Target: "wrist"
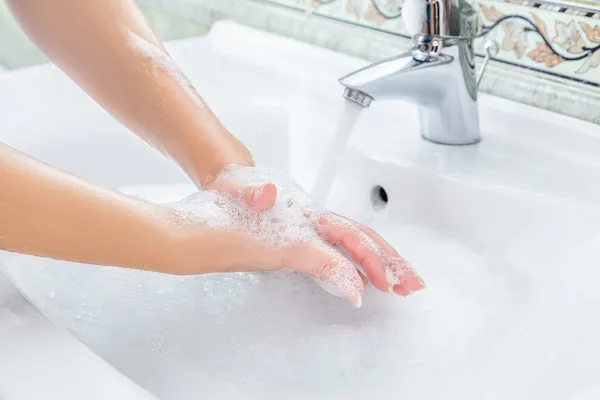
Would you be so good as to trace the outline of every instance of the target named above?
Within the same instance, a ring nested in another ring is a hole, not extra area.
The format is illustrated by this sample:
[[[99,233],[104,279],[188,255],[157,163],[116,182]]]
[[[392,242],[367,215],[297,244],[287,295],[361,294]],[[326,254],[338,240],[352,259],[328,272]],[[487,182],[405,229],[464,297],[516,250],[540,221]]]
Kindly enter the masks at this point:
[[[195,275],[213,272],[215,265],[213,258],[215,251],[220,253],[221,249],[216,248],[216,236],[219,232],[198,221],[194,221],[194,217],[170,209],[166,209],[165,217],[161,223],[162,239],[159,272],[174,275]]]
[[[140,256],[133,265],[124,265],[132,268],[170,274],[176,274],[175,270],[178,265],[176,257],[178,239],[174,228],[175,214],[173,210],[157,205],[145,203],[137,205],[140,206],[137,211],[144,227],[139,234],[141,243],[141,251],[135,251]]]
[[[212,157],[194,162],[188,174],[188,175],[198,188],[208,188],[226,168],[231,165],[246,166],[253,166],[254,162],[249,151],[245,148],[240,150],[222,147],[214,151],[216,154]]]
[[[253,159],[251,154],[247,147],[231,134],[226,128],[217,121],[214,126],[204,127],[204,132],[198,134],[198,132],[190,136],[190,140],[182,144],[184,156],[178,160],[181,166],[193,182],[199,187],[205,187],[211,184],[227,165],[235,165],[250,166],[254,165]]]

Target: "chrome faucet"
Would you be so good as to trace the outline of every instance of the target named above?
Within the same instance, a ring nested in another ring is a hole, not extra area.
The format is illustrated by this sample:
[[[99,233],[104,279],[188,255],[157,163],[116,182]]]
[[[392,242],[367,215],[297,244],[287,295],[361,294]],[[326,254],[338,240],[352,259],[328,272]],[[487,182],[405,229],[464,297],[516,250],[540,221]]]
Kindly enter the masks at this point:
[[[408,52],[373,64],[341,78],[339,82],[346,87],[344,97],[365,107],[369,106],[372,100],[403,99],[416,103],[419,107],[421,133],[424,139],[437,143],[453,145],[464,145],[477,143],[480,139],[479,119],[477,103],[477,91],[478,81],[475,68],[475,55],[473,43],[478,34],[480,27],[476,10],[467,0],[407,0],[402,10],[404,23],[413,36],[413,48]],[[486,48],[488,55],[495,50]]]

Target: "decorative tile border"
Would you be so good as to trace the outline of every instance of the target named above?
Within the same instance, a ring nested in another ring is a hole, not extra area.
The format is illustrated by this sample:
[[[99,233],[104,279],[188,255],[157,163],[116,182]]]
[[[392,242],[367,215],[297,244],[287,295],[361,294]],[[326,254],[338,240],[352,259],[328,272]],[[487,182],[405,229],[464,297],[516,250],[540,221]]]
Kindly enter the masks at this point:
[[[390,33],[407,37],[401,17],[401,8],[405,0],[261,0],[265,2],[273,3],[305,10],[309,10],[315,14],[341,21],[360,25]]]
[[[591,13],[591,11],[561,7],[556,12],[556,6],[532,2],[516,5],[507,2],[487,1],[479,1],[485,35],[484,40],[496,40],[501,46],[501,51],[498,56],[499,60],[600,87],[600,26],[600,13]],[[579,15],[584,12],[586,16]]]
[[[343,3],[339,0],[313,8],[313,1],[249,0],[135,0],[140,4],[161,10],[174,17],[174,21],[183,18],[208,27],[218,20],[227,19],[340,52],[374,62],[408,50],[412,42],[403,32],[402,18],[398,17],[365,22],[360,12],[358,19],[355,13],[349,16],[343,12]],[[479,88],[483,92],[595,123],[600,125],[600,87],[589,84],[580,84],[572,79],[556,78],[551,72],[541,73],[534,68],[524,68],[505,59],[489,63]],[[325,7],[338,7],[338,12],[347,18],[342,24],[343,18],[324,13]],[[599,0],[562,0],[560,4],[566,7],[574,7],[570,1],[582,2]],[[307,13],[298,11],[314,11],[321,14],[321,18],[307,18]],[[505,4],[492,0],[480,0],[499,7]],[[495,35],[501,35],[503,31],[502,24],[498,24]],[[539,12],[540,6],[525,9]],[[399,3],[387,3],[389,12],[394,10],[390,5]],[[563,68],[568,63],[564,62],[554,68]],[[587,75],[599,68],[588,70]],[[372,29],[364,29],[366,25]]]
[[[583,5],[573,2],[552,2],[541,0],[478,0],[480,20],[484,27],[483,36],[477,40],[478,53],[482,54],[484,42],[491,39],[500,43],[500,51],[494,60],[597,87],[600,87],[600,3],[595,9],[593,5]],[[407,36],[401,16],[401,11],[404,0],[263,0],[268,2],[280,4],[310,11],[320,15],[387,32],[396,35]]]

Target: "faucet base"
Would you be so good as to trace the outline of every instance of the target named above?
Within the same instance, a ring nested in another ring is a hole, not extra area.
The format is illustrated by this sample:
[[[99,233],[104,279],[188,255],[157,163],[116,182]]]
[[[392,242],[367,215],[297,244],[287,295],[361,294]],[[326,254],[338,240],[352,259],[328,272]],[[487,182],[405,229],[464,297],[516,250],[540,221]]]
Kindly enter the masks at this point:
[[[453,87],[450,82],[446,87],[450,90],[446,93],[441,93],[437,101],[426,105],[422,105],[418,106],[421,135],[424,139],[435,143],[447,145],[468,145],[478,143],[481,138],[479,123],[479,115],[476,101],[469,96],[465,91],[461,91],[459,87]]]
[[[451,146],[467,146],[476,144],[480,142],[481,141],[481,137],[473,139],[472,141],[464,142],[465,143],[450,142],[446,142],[434,139],[432,139],[428,137],[421,133],[421,137],[425,140],[432,143],[440,145]]]

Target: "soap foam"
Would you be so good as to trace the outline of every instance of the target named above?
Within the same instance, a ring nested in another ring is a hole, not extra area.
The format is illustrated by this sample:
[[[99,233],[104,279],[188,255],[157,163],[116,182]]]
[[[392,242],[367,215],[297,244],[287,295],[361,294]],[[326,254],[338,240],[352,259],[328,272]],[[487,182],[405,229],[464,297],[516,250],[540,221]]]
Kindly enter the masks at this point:
[[[278,189],[278,197],[274,206],[265,212],[255,213],[251,218],[253,225],[258,228],[251,232],[253,236],[264,242],[268,242],[276,246],[283,247],[288,246],[301,242],[313,243],[322,246],[326,246],[317,231],[321,221],[325,220],[327,224],[337,226],[345,231],[353,232],[360,240],[359,246],[366,248],[377,255],[382,261],[385,269],[388,282],[392,286],[401,283],[402,279],[409,273],[413,273],[411,265],[403,258],[390,256],[367,235],[353,224],[339,216],[325,211],[298,185],[280,171],[271,168],[230,166],[217,179],[218,181],[227,180],[232,180],[250,185],[259,185],[269,182],[274,183]],[[356,281],[357,275],[341,275],[337,273],[332,273],[326,283],[335,281],[337,276],[338,285],[348,285],[348,280]],[[353,265],[364,274],[365,272],[361,265]],[[237,209],[236,212],[247,215],[245,211]],[[342,249],[338,248],[338,253],[345,254]],[[335,287],[330,289],[335,292]]]
[[[177,211],[179,224],[202,224],[214,229],[233,229],[237,232],[243,232],[248,239],[256,242],[265,247],[265,252],[270,248],[294,250],[287,253],[294,254],[292,259],[288,258],[289,267],[311,273],[321,287],[331,294],[346,298],[360,308],[362,301],[363,283],[357,271],[365,272],[362,267],[351,260],[340,246],[334,246],[324,241],[319,232],[323,225],[323,221],[346,231],[353,232],[360,240],[360,245],[369,249],[380,258],[383,262],[390,285],[398,284],[411,269],[407,262],[397,257],[391,257],[366,235],[353,224],[342,218],[319,208],[305,191],[280,171],[271,168],[230,166],[216,178],[217,182],[229,181],[256,186],[270,182],[276,184],[278,192],[276,202],[271,208],[261,211],[251,211],[244,202],[227,194],[208,190],[193,193],[182,200],[168,203],[163,205]],[[303,250],[308,247],[312,248],[310,254]],[[303,261],[309,265],[298,264]]]

